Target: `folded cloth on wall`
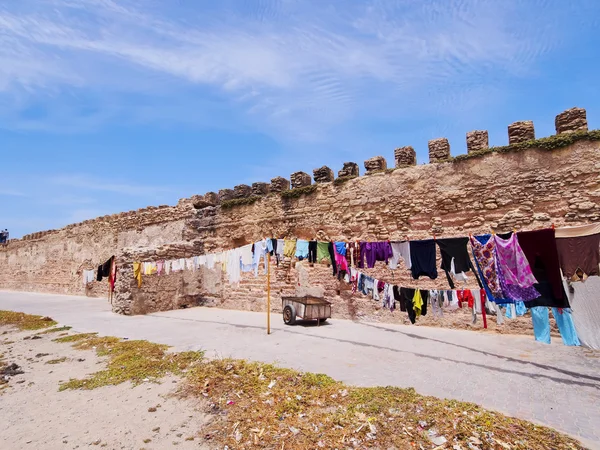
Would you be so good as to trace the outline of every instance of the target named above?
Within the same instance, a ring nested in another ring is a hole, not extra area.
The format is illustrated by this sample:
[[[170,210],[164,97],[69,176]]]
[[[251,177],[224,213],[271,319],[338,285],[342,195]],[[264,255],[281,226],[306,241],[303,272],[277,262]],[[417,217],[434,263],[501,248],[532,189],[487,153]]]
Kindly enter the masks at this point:
[[[411,270],[410,247],[410,241],[404,241],[400,242],[391,242],[392,254],[392,258],[390,259],[389,266],[392,269],[397,269],[400,259],[403,259],[405,265],[407,269]]]
[[[413,279],[417,279],[421,276],[427,276],[432,279],[436,279],[438,275],[436,264],[436,248],[434,240],[420,240],[416,241],[411,241],[410,246],[411,272]]]
[[[521,232],[517,233],[519,243],[530,265],[533,267],[543,268],[546,273],[545,279],[549,282],[552,288],[554,297],[560,299],[564,298],[558,253],[556,245],[555,230],[550,228],[540,230]]]
[[[579,281],[584,275],[589,276],[599,275],[600,253],[600,234],[594,234],[585,236],[578,237],[556,238],[556,244],[560,265],[563,274],[569,279],[573,279],[573,281]],[[581,271],[581,276],[575,273]]]

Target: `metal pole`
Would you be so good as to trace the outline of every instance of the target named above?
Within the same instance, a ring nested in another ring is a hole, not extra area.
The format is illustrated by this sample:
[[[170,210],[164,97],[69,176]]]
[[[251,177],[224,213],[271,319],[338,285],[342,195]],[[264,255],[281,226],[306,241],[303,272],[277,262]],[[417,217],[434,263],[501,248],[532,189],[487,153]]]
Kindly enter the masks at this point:
[[[270,327],[270,311],[271,307],[270,282],[270,255],[267,251],[266,257],[267,255],[267,333],[269,336],[271,332]]]

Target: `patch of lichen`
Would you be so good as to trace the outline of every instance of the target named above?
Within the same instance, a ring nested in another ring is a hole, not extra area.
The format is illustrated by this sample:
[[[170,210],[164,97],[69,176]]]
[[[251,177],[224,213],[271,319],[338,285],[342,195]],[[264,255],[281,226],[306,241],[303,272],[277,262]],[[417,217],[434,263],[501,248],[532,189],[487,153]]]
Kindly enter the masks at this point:
[[[333,182],[334,185],[337,186],[341,185],[353,179],[357,178],[357,176],[355,175],[350,175],[348,176],[344,176],[336,178]]]
[[[492,153],[507,153],[523,151],[529,149],[553,150],[566,147],[583,140],[592,141],[596,141],[600,140],[600,130],[594,130],[590,131],[582,131],[570,133],[566,133],[547,137],[528,141],[506,146],[498,146],[453,157],[453,161],[462,161],[483,156]]]
[[[66,357],[62,357],[60,358],[49,360],[45,363],[48,364],[53,365],[55,364],[59,364],[68,360],[67,359]]]
[[[31,315],[20,312],[7,311],[1,310],[0,313],[0,325],[14,326],[21,330],[39,330],[57,325],[57,323],[49,317],[35,315]]]
[[[280,194],[283,199],[295,199],[299,198],[303,196],[310,195],[316,192],[317,188],[317,185],[310,185],[306,186],[282,191]]]
[[[249,205],[253,204],[261,198],[260,196],[251,196],[251,197],[226,200],[221,203],[221,209],[230,209],[239,206]]]
[[[59,390],[76,389],[93,389],[104,386],[120,384],[129,381],[136,385],[146,380],[157,381],[169,374],[181,375],[183,371],[202,361],[203,357],[203,352],[188,352],[176,353],[168,352],[168,346],[139,340],[123,341],[114,337],[98,337],[93,334],[69,336],[71,340],[57,339],[56,342],[72,342],[74,348],[83,350],[95,349],[97,354],[108,358],[107,368],[82,379],[72,379],[60,385]]]
[[[553,430],[486,410],[474,404],[419,395],[415,390],[390,387],[362,388],[347,386],[325,375],[300,373],[292,370],[278,368],[272,365],[235,360],[215,360],[196,365],[188,374],[188,393],[209,399],[214,418],[202,433],[222,445],[231,448],[280,448],[284,445],[286,449],[366,447],[389,448],[431,448],[432,444],[427,436],[430,430],[446,438],[448,442],[466,449],[471,439],[479,439],[485,448],[544,449],[583,449],[576,441]]]

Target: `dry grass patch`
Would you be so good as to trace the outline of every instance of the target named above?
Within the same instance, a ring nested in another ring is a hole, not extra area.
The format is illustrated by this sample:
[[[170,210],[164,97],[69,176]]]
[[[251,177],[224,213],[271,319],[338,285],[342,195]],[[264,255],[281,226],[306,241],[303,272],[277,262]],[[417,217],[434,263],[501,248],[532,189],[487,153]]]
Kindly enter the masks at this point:
[[[583,449],[578,442],[551,429],[488,411],[474,404],[440,399],[419,395],[414,390],[390,387],[360,388],[347,386],[324,375],[301,373],[264,364],[232,360],[207,361],[196,366],[188,373],[189,386],[188,394],[206,397],[210,402],[210,410],[216,417],[204,432],[209,439],[234,448],[316,449],[321,448],[441,448],[453,448],[560,449]]]
[[[203,352],[190,352],[174,353],[168,352],[168,346],[138,340],[124,341],[114,337],[99,337],[95,334],[80,334],[57,339],[56,342],[71,342],[74,348],[84,350],[94,349],[99,356],[104,356],[108,358],[107,368],[91,375],[84,379],[72,379],[60,385],[60,390],[73,389],[93,389],[108,385],[114,385],[129,381],[136,385],[146,381],[156,381],[169,374],[182,375],[189,367],[200,362],[203,357]]]
[[[36,315],[31,315],[20,312],[17,312],[0,310],[0,325],[14,326],[21,330],[37,330],[55,326],[58,323],[49,317],[45,317]]]

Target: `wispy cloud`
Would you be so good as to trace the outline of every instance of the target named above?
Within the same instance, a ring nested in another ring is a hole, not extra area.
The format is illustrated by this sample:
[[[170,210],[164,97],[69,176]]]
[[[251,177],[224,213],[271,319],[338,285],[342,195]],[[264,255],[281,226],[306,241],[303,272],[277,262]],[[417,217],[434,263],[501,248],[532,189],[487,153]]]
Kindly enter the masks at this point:
[[[23,197],[27,196],[26,195],[26,194],[17,190],[0,188],[0,196]]]
[[[141,118],[115,93],[138,92],[157,100],[177,96],[183,102],[178,114],[170,111],[166,119],[190,121],[194,100],[203,88],[202,97],[215,96],[235,110],[239,121],[250,123],[280,138],[322,139],[335,127],[360,114],[406,116],[423,109],[449,115],[485,107],[485,98],[474,105],[471,90],[478,85],[499,85],[487,80],[501,73],[524,77],[536,71],[536,61],[564,43],[565,34],[555,32],[560,20],[557,5],[585,21],[577,8],[550,0],[515,1],[469,0],[436,0],[428,2],[383,0],[350,2],[263,0],[255,2],[236,1],[191,7],[183,3],[140,2],[135,0],[25,0],[0,6],[0,93],[0,118],[15,127],[37,127],[40,120],[23,118],[20,114],[32,98],[77,97],[82,88],[106,92],[110,102],[103,96],[96,99],[102,111],[87,117],[85,128],[113,120],[137,120]],[[54,114],[77,116],[77,108],[53,108],[43,120],[52,122]],[[165,118],[156,113],[143,115],[142,120],[159,121]],[[210,119],[210,113],[196,116],[199,125]],[[68,117],[55,122],[68,123]],[[427,104],[422,100],[428,92]]]
[[[107,179],[103,179],[94,176],[82,174],[64,175],[54,176],[49,179],[52,184],[87,191],[109,192],[132,196],[146,196],[164,193],[171,192],[171,189],[167,187],[115,182],[114,180]]]

